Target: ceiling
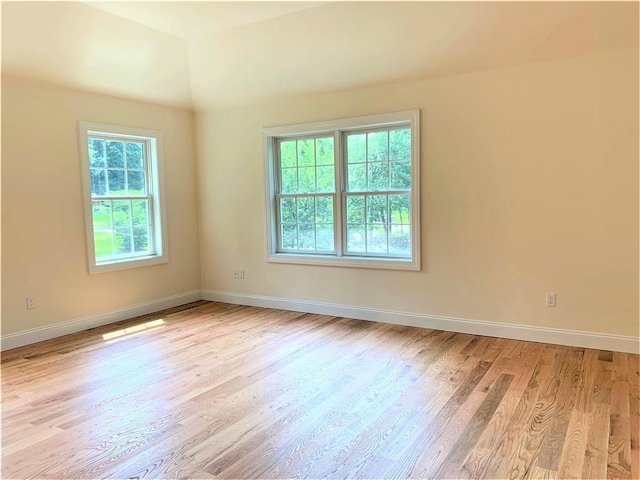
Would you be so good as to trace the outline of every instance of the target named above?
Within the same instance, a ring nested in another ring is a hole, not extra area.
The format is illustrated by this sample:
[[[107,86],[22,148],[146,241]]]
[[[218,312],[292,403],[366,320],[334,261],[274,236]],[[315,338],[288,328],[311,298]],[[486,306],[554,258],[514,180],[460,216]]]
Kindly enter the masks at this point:
[[[241,106],[280,98],[364,87],[400,81],[466,73],[620,49],[638,49],[638,2],[223,2],[2,2],[2,72],[80,89],[199,110]]]

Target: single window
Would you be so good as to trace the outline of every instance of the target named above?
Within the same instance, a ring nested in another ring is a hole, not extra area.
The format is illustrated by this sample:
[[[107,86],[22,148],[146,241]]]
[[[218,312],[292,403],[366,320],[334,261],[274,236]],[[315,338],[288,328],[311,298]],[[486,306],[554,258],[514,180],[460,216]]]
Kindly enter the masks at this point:
[[[276,262],[420,270],[419,211],[419,110],[407,112],[370,116],[321,123],[265,128],[266,185],[267,253],[269,261]]]
[[[166,239],[166,223],[162,198],[162,137],[160,132],[126,127],[80,122],[80,144],[82,163],[85,204],[85,222],[89,267],[90,273],[138,267],[168,262]]]

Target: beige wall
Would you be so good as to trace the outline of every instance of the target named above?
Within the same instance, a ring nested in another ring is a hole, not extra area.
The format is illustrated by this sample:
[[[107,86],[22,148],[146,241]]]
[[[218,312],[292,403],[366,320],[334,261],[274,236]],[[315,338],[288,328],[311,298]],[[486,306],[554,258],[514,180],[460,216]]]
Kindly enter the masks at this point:
[[[316,301],[489,321],[625,335],[638,336],[638,51],[622,51],[559,61],[347,92],[294,99],[250,108],[215,111],[196,115],[196,138],[198,157],[202,289]],[[422,110],[422,272],[402,272],[348,268],[269,264],[265,261],[261,127],[412,109]],[[544,307],[545,292],[557,292],[557,308]],[[246,280],[232,280],[232,269],[245,268]]]
[[[6,335],[99,313],[107,312],[199,289],[200,283],[196,185],[193,140],[193,114],[188,111],[44,85],[2,77],[2,334]],[[77,129],[79,120],[115,124],[161,130],[164,138],[165,175],[170,260],[168,264],[93,275],[88,274],[82,205],[81,176]],[[25,310],[26,295],[35,296],[36,310]]]

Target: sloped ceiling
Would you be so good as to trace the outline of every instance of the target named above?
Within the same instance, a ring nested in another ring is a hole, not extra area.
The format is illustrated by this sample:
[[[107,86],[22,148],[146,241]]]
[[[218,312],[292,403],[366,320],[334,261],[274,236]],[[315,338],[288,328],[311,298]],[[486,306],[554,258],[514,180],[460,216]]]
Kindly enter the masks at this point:
[[[324,3],[288,2],[28,2],[2,3],[2,68],[4,73],[115,95],[201,110],[246,105],[282,97],[348,89],[406,80],[464,73],[620,49],[638,49],[638,2],[339,2]]]

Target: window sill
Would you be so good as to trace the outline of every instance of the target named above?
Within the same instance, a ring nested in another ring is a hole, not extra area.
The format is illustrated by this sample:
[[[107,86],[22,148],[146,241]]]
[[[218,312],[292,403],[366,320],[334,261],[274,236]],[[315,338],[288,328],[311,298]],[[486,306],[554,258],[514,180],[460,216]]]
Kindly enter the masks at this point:
[[[115,260],[111,260],[94,264],[90,264],[90,274],[94,274],[113,271],[130,269],[155,265],[168,263],[168,255],[150,255],[150,256],[130,258]]]
[[[345,256],[340,257],[334,256],[306,255],[302,254],[275,253],[268,256],[267,261],[270,263],[279,263],[309,265],[364,268],[375,269],[420,271],[420,261],[415,259],[380,258]]]

